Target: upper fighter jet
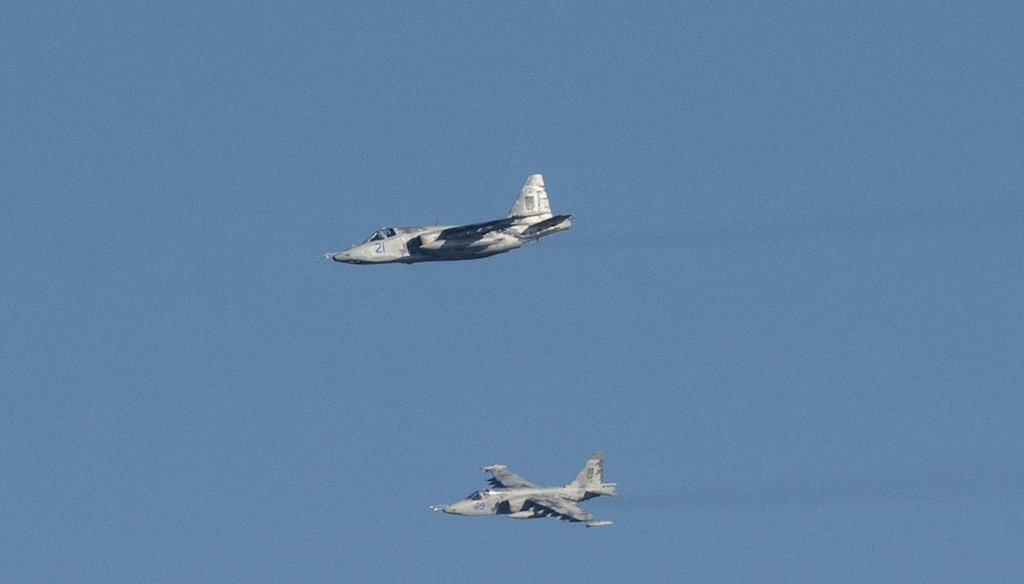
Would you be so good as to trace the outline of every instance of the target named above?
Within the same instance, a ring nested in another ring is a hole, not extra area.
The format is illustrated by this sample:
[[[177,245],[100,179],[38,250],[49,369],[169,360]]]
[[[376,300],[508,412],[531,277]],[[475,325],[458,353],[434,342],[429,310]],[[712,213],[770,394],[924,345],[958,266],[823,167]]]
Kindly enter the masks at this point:
[[[450,505],[437,505],[432,508],[451,514],[472,516],[506,514],[511,518],[526,519],[553,516],[565,521],[585,523],[587,527],[611,525],[611,521],[598,520],[578,506],[579,502],[601,495],[616,495],[616,483],[603,483],[603,453],[597,452],[590,458],[574,480],[564,487],[540,487],[508,471],[506,465],[493,465],[482,467],[482,471],[491,473],[492,477],[488,479],[493,488],[474,492],[466,498]]]
[[[345,251],[328,253],[324,256],[339,262],[355,264],[408,263],[427,261],[478,259],[515,249],[523,244],[557,232],[569,229],[571,225],[571,215],[552,215],[542,175],[534,174],[528,178],[506,218],[480,223],[456,226],[404,227],[383,228],[375,232],[365,241]]]

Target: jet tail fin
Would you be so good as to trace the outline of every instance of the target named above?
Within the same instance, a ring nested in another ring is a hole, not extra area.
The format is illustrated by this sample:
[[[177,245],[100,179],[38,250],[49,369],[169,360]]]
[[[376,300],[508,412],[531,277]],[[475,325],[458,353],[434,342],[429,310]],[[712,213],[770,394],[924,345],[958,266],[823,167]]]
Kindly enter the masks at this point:
[[[572,483],[567,486],[582,489],[588,494],[587,498],[599,495],[607,495],[614,496],[616,493],[616,483],[603,483],[603,462],[604,458],[602,452],[595,452],[586,463]]]
[[[529,176],[519,195],[508,214],[509,218],[540,216],[551,217],[551,209],[542,174],[534,174]]]

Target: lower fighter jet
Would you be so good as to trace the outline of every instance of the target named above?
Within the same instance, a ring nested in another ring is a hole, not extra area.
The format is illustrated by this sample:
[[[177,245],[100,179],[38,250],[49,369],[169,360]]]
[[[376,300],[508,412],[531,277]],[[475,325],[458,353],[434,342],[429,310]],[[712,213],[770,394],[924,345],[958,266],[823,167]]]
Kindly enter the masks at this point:
[[[354,264],[409,263],[428,261],[461,260],[482,258],[519,248],[523,244],[557,232],[570,229],[572,215],[552,215],[542,175],[534,174],[528,178],[506,218],[486,222],[457,226],[405,227],[383,228],[375,232],[365,241],[341,252],[329,252],[324,256],[339,262]]]
[[[553,516],[569,522],[583,522],[589,527],[612,525],[611,521],[598,520],[578,506],[579,502],[601,495],[615,496],[616,492],[616,483],[603,483],[603,454],[599,451],[590,457],[574,481],[562,487],[540,487],[508,471],[506,465],[493,465],[482,467],[482,471],[491,473],[492,477],[488,479],[492,488],[475,492],[466,498],[450,505],[434,505],[432,509],[451,514],[473,516],[505,514],[514,519],[528,519]]]

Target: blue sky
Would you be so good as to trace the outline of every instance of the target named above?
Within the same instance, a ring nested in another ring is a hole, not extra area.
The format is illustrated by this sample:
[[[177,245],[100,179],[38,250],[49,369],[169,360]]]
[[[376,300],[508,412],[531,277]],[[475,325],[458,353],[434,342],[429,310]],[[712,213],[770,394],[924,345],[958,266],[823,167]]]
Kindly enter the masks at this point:
[[[0,146],[2,153],[0,320],[0,580],[14,582],[532,581],[773,582],[1006,582],[1024,574],[1024,170],[1024,12],[1018,3],[788,3],[516,4],[498,8],[472,4],[28,3],[10,5],[0,29]],[[528,174],[543,172],[555,211],[575,214],[574,229],[509,254],[475,262],[359,267],[327,262],[321,253],[345,248],[381,226],[471,222],[503,217]],[[460,518],[429,512],[484,485],[480,465],[502,463],[537,483],[567,483],[595,449],[606,454],[606,479],[619,482],[620,497],[589,500],[587,509],[616,525],[596,530],[550,521]]]

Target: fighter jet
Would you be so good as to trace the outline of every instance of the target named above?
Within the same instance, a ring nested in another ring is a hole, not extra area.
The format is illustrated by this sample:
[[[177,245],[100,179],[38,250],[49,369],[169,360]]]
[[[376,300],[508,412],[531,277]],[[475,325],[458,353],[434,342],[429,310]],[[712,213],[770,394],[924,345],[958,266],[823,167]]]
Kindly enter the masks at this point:
[[[427,261],[462,260],[482,258],[509,251],[548,235],[570,229],[572,215],[552,215],[542,174],[530,175],[506,218],[480,223],[454,226],[404,227],[392,227],[379,229],[363,242],[345,251],[328,253],[324,256],[339,262],[354,264],[411,263]]]
[[[612,525],[611,521],[597,519],[579,507],[577,503],[601,495],[615,496],[616,492],[616,483],[603,483],[603,454],[597,451],[590,458],[574,480],[563,487],[540,487],[509,471],[506,465],[483,466],[481,470],[493,474],[488,480],[492,488],[476,491],[464,499],[449,505],[434,505],[432,509],[451,514],[473,516],[505,514],[514,519],[528,519],[553,516],[569,522],[583,522],[589,527]]]

